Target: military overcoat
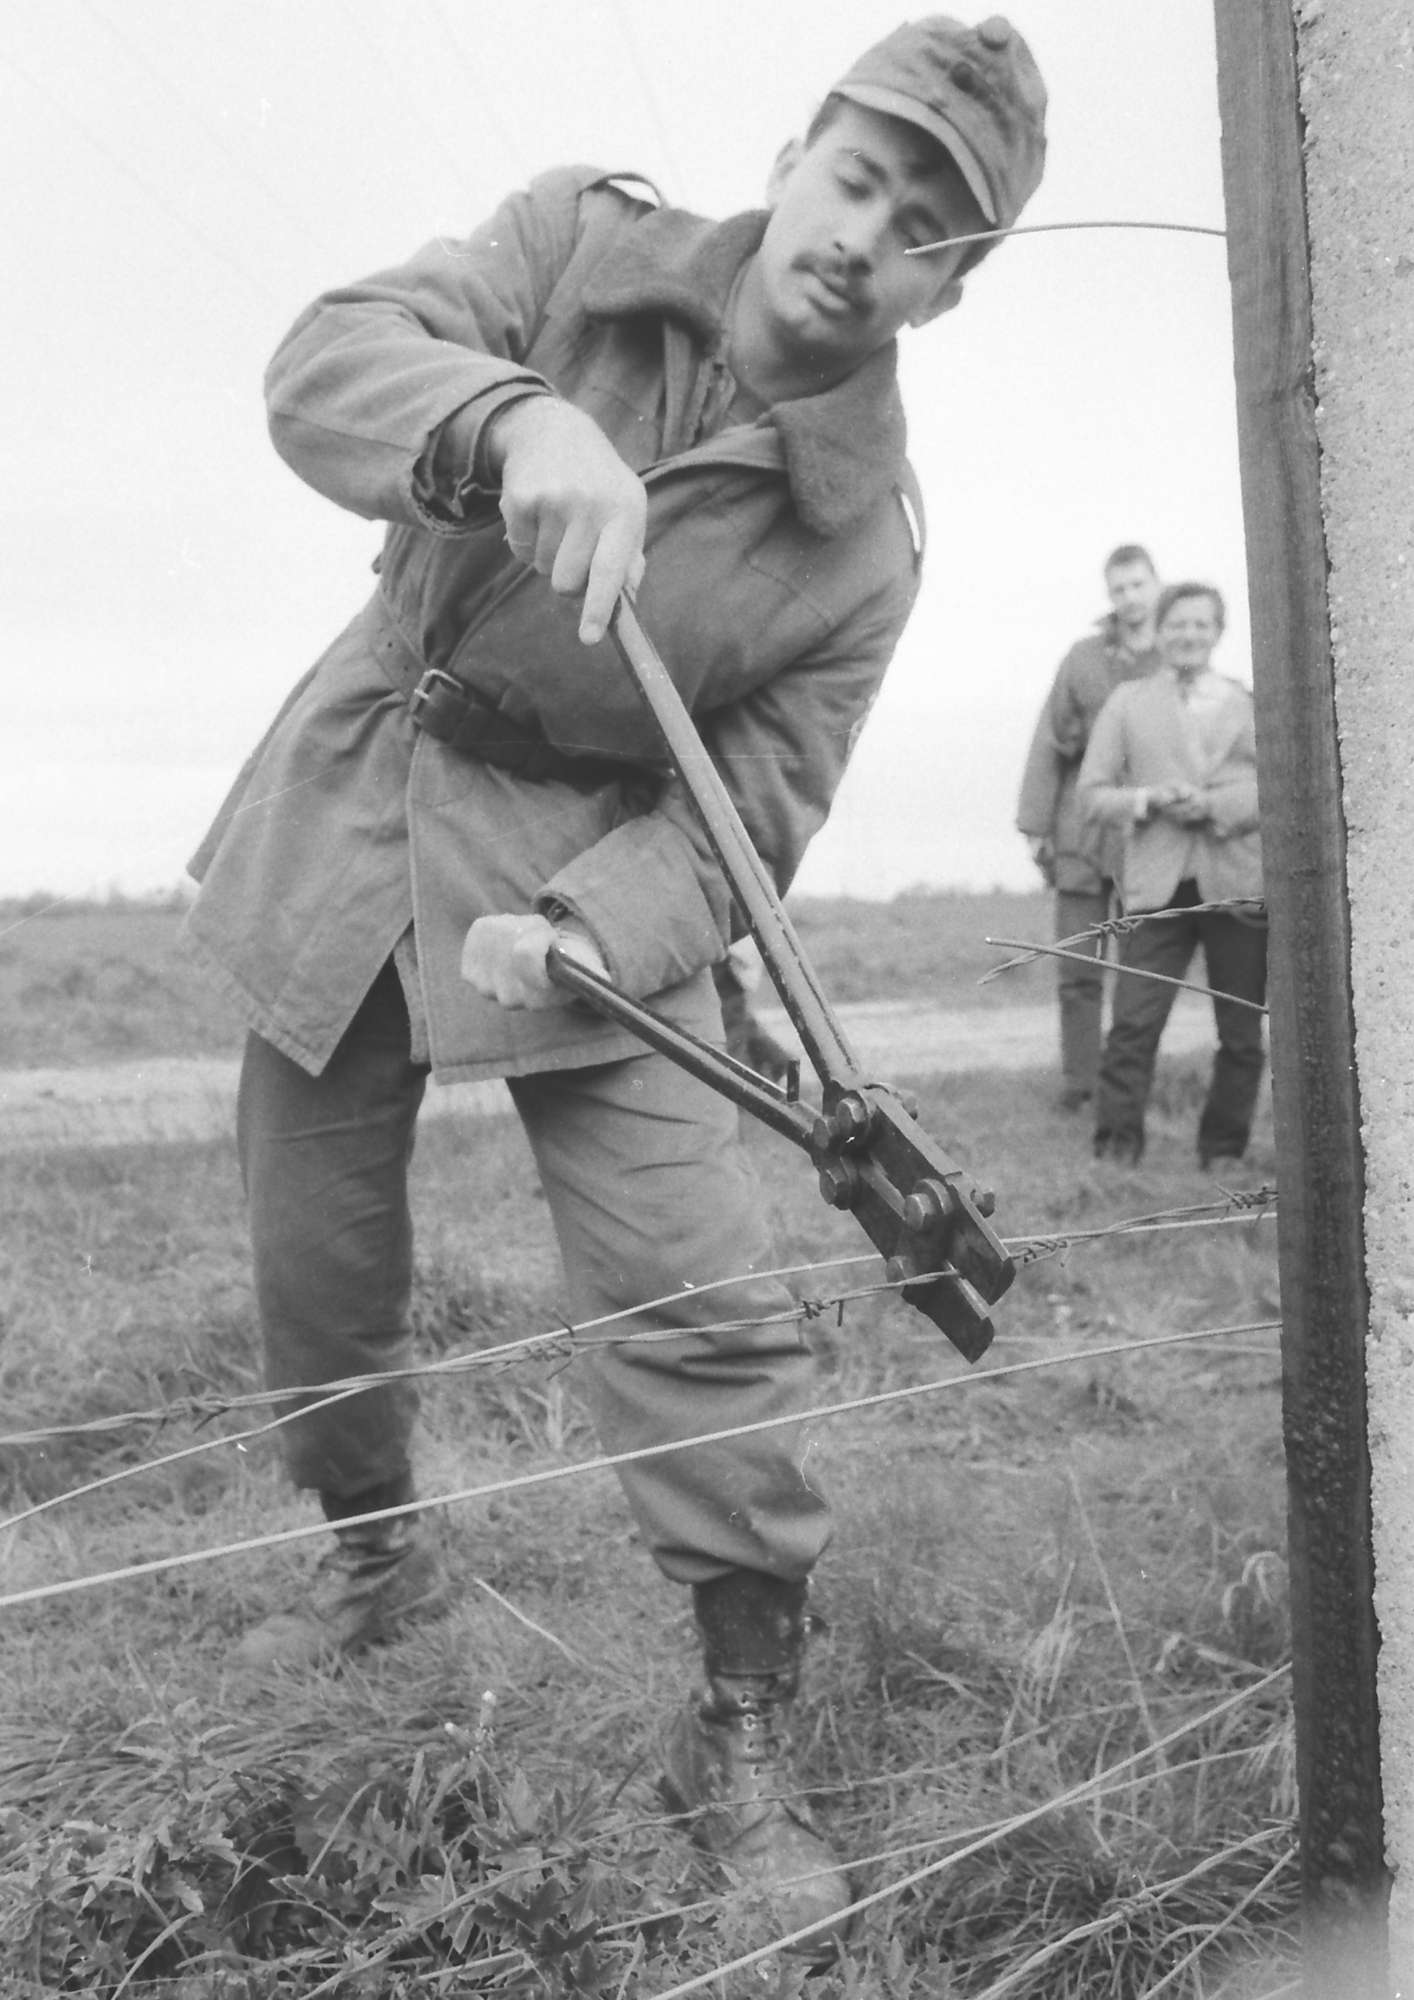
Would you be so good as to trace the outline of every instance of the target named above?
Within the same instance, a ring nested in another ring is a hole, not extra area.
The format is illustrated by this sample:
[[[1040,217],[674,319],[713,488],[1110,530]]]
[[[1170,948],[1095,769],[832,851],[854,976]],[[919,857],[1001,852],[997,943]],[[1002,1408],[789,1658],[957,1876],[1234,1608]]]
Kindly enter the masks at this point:
[[[766,227],[763,212],[711,224],[592,169],[558,169],[512,197],[469,239],[435,241],[403,265],[322,297],[296,323],[275,354],[266,382],[272,439],[291,467],[334,503],[387,525],[376,594],[296,687],[240,774],[192,865],[201,885],[188,933],[260,1034],[312,1072],[320,1071],[382,964],[411,933],[432,1067],[443,1079],[523,1073],[637,1052],[634,1039],[572,1005],[541,1014],[500,1010],[458,976],[466,929],[483,913],[566,908],[589,925],[617,983],[699,1028],[714,1019],[707,967],[732,932],[727,886],[611,643],[580,645],[576,609],[509,553],[495,500],[477,479],[477,445],[487,421],[513,397],[552,390],[592,416],[648,487],[647,569],[638,608],[782,889],[823,819],[918,589],[922,507],[908,465],[892,343],[826,394],[781,404],[750,424],[732,422],[723,330],[731,289]],[[451,672],[513,722],[568,754],[621,760],[624,777],[586,784],[514,776],[418,731],[386,666],[388,632],[421,663]]]

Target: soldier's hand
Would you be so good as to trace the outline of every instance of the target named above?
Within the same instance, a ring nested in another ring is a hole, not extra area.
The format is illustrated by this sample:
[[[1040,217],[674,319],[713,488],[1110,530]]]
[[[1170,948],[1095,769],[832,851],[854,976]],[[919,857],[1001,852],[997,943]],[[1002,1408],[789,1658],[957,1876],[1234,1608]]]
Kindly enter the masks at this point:
[[[512,552],[547,577],[557,594],[584,596],[578,636],[586,645],[601,640],[620,591],[636,589],[643,575],[647,501],[645,488],[591,417],[555,396],[536,395],[510,405],[493,418],[485,447],[487,460],[501,487],[500,508]]]
[[[566,1003],[567,996],[551,982],[546,965],[547,953],[553,944],[597,974],[607,977],[605,961],[588,933],[573,924],[552,925],[542,914],[498,914],[477,919],[469,929],[461,954],[460,975],[485,997],[508,1009],[539,1010]]]

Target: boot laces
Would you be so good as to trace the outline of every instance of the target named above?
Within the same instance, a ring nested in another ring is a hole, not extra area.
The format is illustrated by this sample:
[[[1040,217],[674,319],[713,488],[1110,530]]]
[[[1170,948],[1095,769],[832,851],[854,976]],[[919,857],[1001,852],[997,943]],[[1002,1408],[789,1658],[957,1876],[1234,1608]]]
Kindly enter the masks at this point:
[[[779,1769],[785,1754],[783,1706],[777,1697],[750,1689],[741,1689],[734,1694],[740,1727],[742,1761],[755,1794],[765,1789],[780,1775]]]

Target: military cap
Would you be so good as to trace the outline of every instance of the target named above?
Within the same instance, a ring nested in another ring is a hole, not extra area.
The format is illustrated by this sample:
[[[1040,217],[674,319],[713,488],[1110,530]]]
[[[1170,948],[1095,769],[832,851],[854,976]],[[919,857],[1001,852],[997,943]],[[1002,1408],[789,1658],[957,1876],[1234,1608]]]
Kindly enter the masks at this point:
[[[916,125],[940,144],[953,159],[990,225],[1009,228],[1040,183],[1044,161],[1046,90],[1026,41],[1003,16],[991,16],[972,27],[948,16],[934,15],[903,24],[865,52],[830,93]]]

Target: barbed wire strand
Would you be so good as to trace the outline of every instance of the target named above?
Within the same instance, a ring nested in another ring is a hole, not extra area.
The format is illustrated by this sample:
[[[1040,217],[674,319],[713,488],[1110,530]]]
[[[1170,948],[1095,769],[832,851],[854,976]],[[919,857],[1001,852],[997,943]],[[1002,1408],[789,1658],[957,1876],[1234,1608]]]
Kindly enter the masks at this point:
[[[34,1503],[0,1521],[1,1534],[58,1507],[215,1450],[244,1445],[368,1390],[399,1381],[447,1378],[451,1371],[445,1361],[347,1378],[322,1386],[323,1393],[280,1415],[236,1432],[216,1433],[198,1442],[127,1465]],[[474,1350],[458,1358],[458,1373],[492,1361],[500,1372],[517,1362],[553,1357],[567,1364],[594,1345],[639,1346],[661,1344],[703,1334],[744,1331],[820,1317],[849,1303],[898,1291],[931,1275],[922,1278],[888,1280],[821,1299],[803,1299],[772,1314],[693,1326],[648,1329],[611,1340],[574,1344],[581,1329],[568,1325],[556,1332],[534,1335],[507,1345],[516,1351],[507,1359],[505,1348]],[[1267,1211],[1252,1209],[1250,1213],[1212,1217],[1202,1221],[1141,1221],[1052,1239],[1029,1239],[1018,1257],[1018,1269],[1063,1253],[1074,1242],[1091,1241],[1109,1234],[1128,1234],[1257,1220]],[[241,1397],[241,1406],[309,1396],[308,1387]],[[1244,1197],[1249,1207],[1268,1190]]]
[[[1079,932],[1054,940],[1054,947],[1073,947],[1111,937],[1120,938],[1150,922],[1242,909],[1251,910],[1266,907],[1258,898],[1230,898],[1127,915],[1123,914],[1088,925]],[[1020,955],[991,968],[977,980],[977,985],[984,985],[1006,973],[1029,965],[1052,947],[984,938],[984,942],[1019,950]]]
[[[1064,1253],[1073,1247],[1101,1240],[1118,1240],[1122,1238],[1276,1220],[1276,1206],[1254,1206],[1247,1210],[1214,1217],[1149,1224],[1134,1224],[1121,1229],[1100,1228],[1092,1231],[1078,1231],[1047,1238],[1034,1238],[1016,1246],[1014,1257],[1018,1270]]]
[[[1027,1374],[1068,1361],[1083,1362],[1279,1327],[1279,1320],[1265,1320],[1226,1327],[1202,1328],[1016,1362],[997,1368],[942,1378],[823,1405],[809,1406],[791,1413],[612,1454],[600,1454],[562,1466],[542,1469],[343,1518],[336,1525],[342,1531],[613,1469],[625,1465],[889,1405],[953,1389]],[[225,1544],[204,1547],[15,1592],[0,1594],[0,1611],[224,1558],[292,1544],[336,1532],[334,1523],[322,1521]]]
[[[436,1362],[352,1378],[326,1386],[325,1393],[263,1423],[234,1432],[217,1433],[169,1452],[143,1459],[41,1500],[0,1521],[0,1533],[15,1529],[56,1508],[222,1448],[243,1449],[249,1443],[361,1393],[400,1380],[426,1380],[430,1374],[446,1377],[446,1366]],[[603,1343],[617,1346],[663,1344],[693,1335],[747,1330],[821,1316],[832,1309],[897,1290],[918,1280],[898,1279],[817,1300],[806,1300],[774,1314],[697,1326],[648,1330]],[[576,1329],[568,1327],[561,1332],[531,1336],[517,1344],[515,1360],[542,1359],[551,1354],[567,1362],[579,1358],[572,1343]],[[1081,1232],[1074,1238],[1035,1239],[1018,1261],[1018,1269],[1062,1253],[1075,1241],[1087,1241],[1110,1232]],[[242,1404],[308,1395],[307,1388],[242,1398]],[[1178,1223],[1131,1226],[1117,1233],[1140,1234],[1155,1228],[1185,1228],[1202,1224]],[[466,1371],[489,1357],[481,1350],[462,1357],[460,1367]],[[1263,1219],[1260,1213],[1210,1218],[1213,1224]],[[500,1359],[500,1350],[491,1351],[500,1371],[514,1362]],[[1053,1366],[1071,1357],[1050,1356]]]
[[[318,1386],[329,1390],[373,1386],[382,1381],[457,1372],[461,1367],[479,1365],[481,1358],[492,1360],[548,1339],[562,1338],[565,1333],[596,1329],[743,1282],[813,1274],[818,1271],[850,1267],[878,1261],[876,1252],[867,1252],[779,1266],[757,1272],[739,1273],[693,1285],[636,1304],[493,1347],[468,1350],[408,1369],[345,1377]],[[223,1414],[235,1409],[277,1402],[309,1393],[308,1387],[266,1388],[213,1400],[206,1398],[181,1399],[143,1411],[118,1413],[70,1425],[0,1435],[0,1447],[48,1441],[59,1437],[88,1434],[140,1422],[166,1422],[175,1414]]]
[[[1117,964],[1111,968],[1117,976],[1137,977],[1195,993],[1207,998],[1246,1008],[1265,1016],[1268,1012],[1266,1005],[1233,994],[1220,992],[1206,985],[1176,978],[1133,965]],[[1095,967],[1098,962],[1093,954],[1074,951],[1057,945],[1040,945],[1023,941],[988,936],[984,941],[988,945],[1027,952],[1035,956],[1045,956]]]
[[[942,1874],[947,1869],[1061,1809],[1082,1802],[1130,1768],[1164,1752],[1172,1743],[1237,1707],[1290,1673],[1290,1665],[1284,1664],[1267,1675],[1099,1773],[1006,1822],[1003,1827],[856,1900],[834,1913],[831,1923],[845,1924],[872,1908]],[[822,1927],[817,1923],[785,1934],[702,1975],[660,1991],[653,2000],[681,2000],[734,1973],[741,1972],[808,1939]]]
[[[517,1358],[545,1359],[544,1350],[583,1333],[751,1279],[786,1277],[879,1262],[878,1253],[868,1252],[728,1276],[598,1316],[505,1342],[391,1370],[340,1378],[318,1385],[330,1398],[400,1380],[430,1380],[480,1368],[508,1365]],[[1091,1230],[1002,1239],[1021,1267],[1077,1244],[1133,1234],[1264,1219],[1276,1203],[1276,1190],[1265,1185],[1255,1191],[1223,1190],[1223,1199],[1127,1218]],[[207,1420],[245,1408],[264,1407],[310,1395],[310,1385],[173,1399],[158,1406],[0,1435],[0,1448],[22,1447],[69,1438],[102,1435],[142,1423],[164,1425],[186,1415]],[[819,1300],[803,1300],[790,1309],[756,1319],[727,1320],[686,1329],[651,1330],[621,1337],[612,1344],[637,1344],[683,1337],[684,1332],[734,1331],[799,1317],[814,1317],[852,1299],[897,1290],[915,1280],[896,1280]],[[306,1411],[323,1407],[318,1401],[304,1405]]]
[[[905,256],[921,256],[986,241],[1000,241],[1012,236],[1111,230],[1189,234],[1226,239],[1226,229],[1210,225],[1132,219],[1085,219],[1015,226],[948,237],[905,249]]]
[[[327,1387],[327,1392],[262,1423],[235,1433],[218,1433],[168,1453],[146,1458],[44,1499],[0,1521],[0,1532],[11,1530],[59,1506],[224,1447],[243,1449],[246,1444],[371,1389],[397,1381],[427,1379],[423,1364],[416,1364],[400,1370],[354,1378]],[[618,1346],[661,1344],[693,1335],[754,1330],[770,1325],[792,1323],[802,1317],[819,1318],[833,1309],[864,1298],[887,1294],[917,1280],[898,1279],[840,1294],[825,1300],[801,1301],[799,1307],[753,1318],[718,1322],[696,1327],[654,1329],[622,1337],[611,1344]],[[565,1340],[572,1329],[557,1334],[532,1336],[525,1352],[533,1345],[537,1357],[544,1348]],[[307,1395],[308,1390],[295,1390],[284,1394]],[[479,1358],[474,1353],[466,1358],[468,1364]]]
[[[189,1445],[132,1463],[43,1499],[0,1521],[0,1533],[11,1531],[63,1505],[79,1501],[145,1475],[163,1471],[188,1460],[227,1447],[241,1448],[290,1424],[378,1386],[397,1380],[423,1379],[414,1367],[382,1375],[351,1379],[333,1391],[260,1424],[234,1432],[214,1434]],[[914,1280],[901,1279],[821,1301],[808,1302],[814,1309],[810,1316],[816,1318],[838,1306],[898,1289]],[[750,1320],[719,1322],[715,1326],[687,1328],[687,1334],[755,1329],[765,1325],[795,1321],[802,1315],[794,1311]],[[616,1346],[658,1344],[685,1337],[683,1329],[663,1329],[623,1338]],[[1044,1357],[1050,1365],[1060,1365],[1073,1357],[1069,1353]],[[1040,1248],[1035,1259],[1059,1253],[1063,1244]]]

